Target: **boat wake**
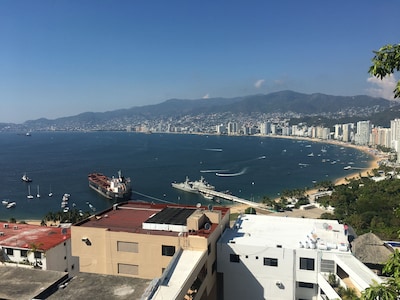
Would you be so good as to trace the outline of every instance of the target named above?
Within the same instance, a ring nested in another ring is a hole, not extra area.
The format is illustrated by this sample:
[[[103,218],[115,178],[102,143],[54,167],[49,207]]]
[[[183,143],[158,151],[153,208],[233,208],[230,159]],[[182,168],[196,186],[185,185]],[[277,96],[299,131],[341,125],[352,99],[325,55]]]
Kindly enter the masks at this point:
[[[236,173],[218,173],[220,172],[214,173],[218,176],[223,177],[233,177],[242,175],[246,173],[247,172],[247,168],[243,168],[240,172]]]
[[[221,152],[224,150],[220,148],[208,148],[203,150],[208,151]]]
[[[201,173],[217,173],[222,172],[226,172],[229,170],[223,169],[212,169],[208,170],[200,170]]]

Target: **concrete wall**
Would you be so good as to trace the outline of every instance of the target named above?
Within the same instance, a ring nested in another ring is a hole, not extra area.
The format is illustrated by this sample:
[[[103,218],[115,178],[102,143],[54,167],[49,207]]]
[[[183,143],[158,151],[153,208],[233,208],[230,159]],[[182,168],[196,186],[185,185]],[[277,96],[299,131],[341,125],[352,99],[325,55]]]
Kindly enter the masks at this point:
[[[80,271],[92,273],[129,276],[151,279],[158,277],[162,274],[163,268],[166,268],[170,261],[172,256],[162,256],[162,245],[175,246],[175,250],[178,250],[180,241],[178,234],[175,236],[168,236],[109,231],[99,228],[89,228],[74,226],[72,228],[72,255],[80,257]],[[118,242],[133,242],[138,244],[138,249],[137,253],[131,252],[118,251]],[[124,274],[119,272],[118,264],[133,265],[137,266],[138,273],[134,275]]]

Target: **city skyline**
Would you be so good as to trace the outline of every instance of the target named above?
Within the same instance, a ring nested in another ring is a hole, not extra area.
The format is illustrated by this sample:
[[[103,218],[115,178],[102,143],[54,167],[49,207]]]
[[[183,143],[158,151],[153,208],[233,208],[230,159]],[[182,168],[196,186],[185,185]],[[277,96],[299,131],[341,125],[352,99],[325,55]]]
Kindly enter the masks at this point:
[[[0,95],[3,105],[0,115],[0,122],[18,123],[43,117],[50,119],[74,115],[88,111],[100,112],[159,103],[171,98],[192,99],[241,96],[289,89],[305,93],[322,93],[334,95],[358,95],[363,94],[391,98],[396,78],[383,81],[368,77],[368,69],[374,51],[387,43],[398,43],[395,2],[388,0],[378,6],[373,2],[337,3],[321,3],[317,1],[302,3],[287,1],[272,4],[262,1],[247,3],[224,1],[217,3],[207,1],[200,4],[181,1],[156,2],[100,1],[70,2],[32,1],[2,2],[0,13],[0,39],[2,43],[0,50]],[[386,16],[383,21],[375,16]]]

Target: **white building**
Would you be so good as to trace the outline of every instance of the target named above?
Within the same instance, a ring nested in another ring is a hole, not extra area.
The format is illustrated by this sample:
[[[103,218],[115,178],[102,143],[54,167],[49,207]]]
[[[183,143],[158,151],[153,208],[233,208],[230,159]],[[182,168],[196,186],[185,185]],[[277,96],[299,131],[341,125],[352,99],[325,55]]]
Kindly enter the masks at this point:
[[[381,279],[354,257],[349,249],[347,230],[343,225],[334,220],[291,218],[260,215],[241,215],[237,220],[234,226],[230,229],[225,230],[217,245],[217,269],[219,281],[221,288],[219,299],[337,299],[341,299],[328,282],[328,276],[333,274],[342,286],[354,288],[358,295],[371,284],[374,280],[380,283]]]
[[[334,127],[334,139],[337,140],[342,140],[343,135],[343,131],[342,124],[335,124]]]
[[[234,122],[228,122],[227,129],[228,135],[236,135],[238,132],[238,124]]]
[[[391,147],[397,151],[398,151],[397,145],[396,141],[399,141],[400,139],[400,119],[393,119],[395,120],[391,120],[390,128],[391,130],[391,140],[392,144]]]
[[[348,123],[346,124],[342,124],[342,130],[343,128],[342,135],[342,141],[347,142],[351,142],[352,140],[353,135],[354,125],[353,123]]]
[[[271,123],[269,122],[265,122],[267,123],[261,123],[260,126],[260,134],[263,135],[267,135],[271,134]]]
[[[41,226],[26,224],[21,224],[0,222],[0,260],[9,265],[18,266],[33,267],[48,270],[67,272],[73,277],[79,271],[79,261],[77,257],[71,257],[71,232],[70,228]]]
[[[218,124],[220,125],[216,125],[216,133],[219,134],[225,134],[226,132],[226,127],[222,124]]]
[[[357,124],[355,139],[355,143],[358,145],[368,145],[370,140],[371,130],[371,126],[370,121],[358,121]]]

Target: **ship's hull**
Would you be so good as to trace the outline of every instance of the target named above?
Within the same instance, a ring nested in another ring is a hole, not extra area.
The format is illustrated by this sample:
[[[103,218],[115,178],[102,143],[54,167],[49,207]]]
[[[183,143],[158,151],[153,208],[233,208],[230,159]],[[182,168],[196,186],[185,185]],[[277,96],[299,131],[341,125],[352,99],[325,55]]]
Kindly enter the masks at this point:
[[[187,176],[185,182],[180,183],[176,183],[176,182],[171,183],[172,187],[179,189],[186,192],[195,193],[199,193],[199,189],[204,189],[213,190],[216,188],[215,187],[206,182],[202,176],[200,180],[194,181],[190,181],[188,177]]]
[[[191,186],[184,183],[174,183],[170,184],[175,188],[186,192],[195,193],[199,193],[199,191],[198,190],[191,187]]]
[[[120,182],[120,186],[118,187],[118,191],[113,191],[110,186],[110,182],[114,179],[109,178],[102,174],[97,173],[93,174],[89,174],[89,187],[105,198],[112,200],[114,199],[119,200],[130,200],[132,191],[130,184],[130,180],[122,179],[124,180]]]

